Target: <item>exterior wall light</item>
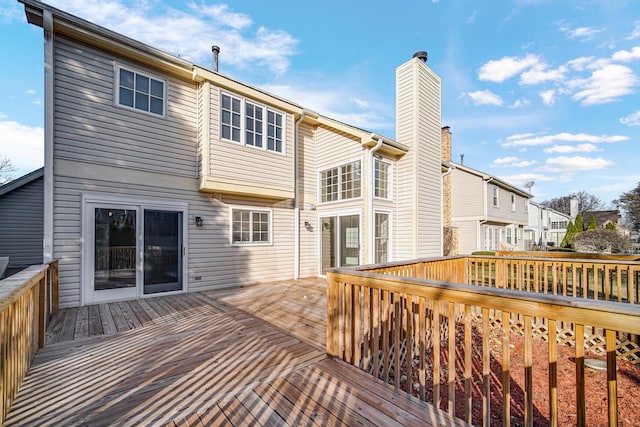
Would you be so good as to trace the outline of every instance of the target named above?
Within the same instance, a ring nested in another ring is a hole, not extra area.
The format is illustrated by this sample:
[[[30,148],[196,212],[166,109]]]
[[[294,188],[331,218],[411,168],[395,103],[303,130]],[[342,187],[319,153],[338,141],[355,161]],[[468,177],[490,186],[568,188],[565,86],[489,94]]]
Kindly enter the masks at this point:
[[[195,218],[195,222],[196,226],[201,227],[203,226],[203,218],[199,216],[196,216]]]

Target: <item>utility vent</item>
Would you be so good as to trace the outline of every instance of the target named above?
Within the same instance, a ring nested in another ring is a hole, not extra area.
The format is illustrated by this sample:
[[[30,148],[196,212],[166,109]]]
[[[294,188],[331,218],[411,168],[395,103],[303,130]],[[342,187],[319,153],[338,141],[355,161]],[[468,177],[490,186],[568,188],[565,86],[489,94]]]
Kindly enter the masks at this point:
[[[211,48],[213,55],[213,71],[218,72],[218,58],[220,50],[220,47],[216,45],[213,45]]]

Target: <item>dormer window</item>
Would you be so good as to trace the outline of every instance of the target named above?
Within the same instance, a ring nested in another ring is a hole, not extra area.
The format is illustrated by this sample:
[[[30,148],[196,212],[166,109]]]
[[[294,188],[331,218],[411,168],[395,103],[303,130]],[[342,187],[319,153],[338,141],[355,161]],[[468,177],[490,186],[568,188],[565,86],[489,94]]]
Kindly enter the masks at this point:
[[[165,116],[166,84],[164,80],[158,79],[142,73],[121,67],[118,67],[117,78],[117,104],[120,106],[149,113],[160,116]]]

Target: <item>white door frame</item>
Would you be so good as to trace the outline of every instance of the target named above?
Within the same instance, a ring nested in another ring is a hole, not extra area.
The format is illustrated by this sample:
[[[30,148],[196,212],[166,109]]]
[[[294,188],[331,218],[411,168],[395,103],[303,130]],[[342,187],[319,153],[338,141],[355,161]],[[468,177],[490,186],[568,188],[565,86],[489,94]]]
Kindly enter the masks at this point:
[[[188,207],[187,203],[175,202],[158,199],[137,197],[133,198],[111,195],[84,193],[82,197],[81,237],[81,301],[82,305],[105,302],[141,298],[148,296],[157,296],[158,294],[145,295],[143,287],[144,261],[144,210],[154,210],[182,212],[182,290],[162,294],[182,293],[187,291],[187,272],[188,260],[187,255]],[[97,207],[113,207],[119,209],[129,209],[136,210],[136,284],[135,288],[94,291],[94,257],[95,231],[94,226],[95,216],[93,210]]]
[[[363,242],[363,238],[362,209],[346,209],[344,210],[329,211],[318,214],[318,221],[317,228],[320,232],[318,238],[317,259],[319,260],[318,265],[318,273],[320,277],[326,277],[322,270],[322,225],[322,219],[328,217],[337,217],[358,215],[359,219],[359,243],[360,247],[359,252],[359,263],[362,264],[364,247]],[[340,244],[340,237],[338,232],[336,247],[339,252]],[[335,256],[339,263],[340,254],[338,252]]]

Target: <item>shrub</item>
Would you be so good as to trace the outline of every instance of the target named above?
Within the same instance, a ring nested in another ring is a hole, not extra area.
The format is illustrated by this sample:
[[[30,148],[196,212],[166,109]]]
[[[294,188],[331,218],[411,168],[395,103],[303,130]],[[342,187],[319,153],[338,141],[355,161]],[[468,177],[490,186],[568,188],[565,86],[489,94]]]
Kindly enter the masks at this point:
[[[577,234],[573,240],[573,248],[580,252],[603,253],[622,253],[631,251],[631,242],[629,238],[613,230],[600,229],[588,230]]]
[[[474,251],[476,252],[472,252],[471,255],[488,256],[495,256],[495,252],[491,251]]]
[[[597,225],[595,217],[593,214],[591,214],[588,221],[587,230],[594,230],[598,228]]]

